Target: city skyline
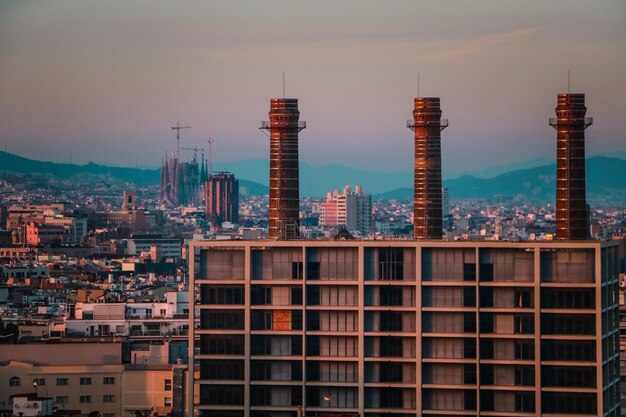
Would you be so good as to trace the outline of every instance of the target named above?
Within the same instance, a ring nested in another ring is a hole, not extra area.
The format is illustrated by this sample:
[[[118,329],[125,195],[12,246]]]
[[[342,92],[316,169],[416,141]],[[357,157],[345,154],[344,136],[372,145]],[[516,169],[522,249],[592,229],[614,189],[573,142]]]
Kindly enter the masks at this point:
[[[163,153],[175,149],[175,139],[169,127],[178,120],[193,127],[182,134],[183,147],[202,145],[210,135],[215,138],[215,161],[231,161],[264,157],[268,144],[257,128],[269,97],[282,97],[282,71],[286,72],[286,96],[300,98],[300,108],[310,125],[301,140],[302,160],[313,165],[340,163],[361,168],[375,166],[382,171],[396,171],[400,165],[410,170],[412,141],[404,126],[418,92],[417,73],[421,74],[420,96],[439,96],[451,125],[442,144],[443,170],[458,172],[541,157],[554,159],[553,133],[546,120],[554,113],[553,96],[567,90],[567,70],[572,72],[571,92],[585,92],[593,115],[602,115],[588,136],[588,154],[625,150],[622,96],[626,91],[621,70],[626,63],[625,6],[616,0],[597,4],[567,2],[565,10],[531,1],[515,7],[484,1],[469,8],[460,2],[425,7],[403,2],[389,6],[365,3],[298,5],[285,9],[274,3],[255,5],[208,3],[190,3],[188,8],[162,3],[148,9],[140,2],[117,8],[88,3],[61,2],[39,6],[4,1],[1,16],[0,70],[1,107],[7,109],[0,116],[0,145],[9,151],[35,158],[67,162],[70,152],[75,163],[95,162],[129,166],[158,166]]]

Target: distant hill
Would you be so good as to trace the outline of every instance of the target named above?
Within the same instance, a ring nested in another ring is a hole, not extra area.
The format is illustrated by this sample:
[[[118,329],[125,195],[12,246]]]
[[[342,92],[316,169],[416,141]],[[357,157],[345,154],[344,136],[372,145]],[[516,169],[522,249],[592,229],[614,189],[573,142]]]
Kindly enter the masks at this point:
[[[42,161],[31,160],[20,156],[2,151],[0,151],[0,172],[10,172],[48,174],[61,179],[70,179],[73,177],[88,174],[106,177],[111,177],[134,184],[142,186],[154,184],[158,184],[160,179],[160,174],[158,169],[143,169],[107,166],[96,164],[91,162],[85,165],[69,164],[64,164]]]
[[[555,198],[555,190],[556,168],[555,163],[538,167],[510,172],[486,179],[467,176],[445,181],[444,186],[448,188],[451,198],[470,198],[489,199],[499,195],[506,199],[511,199],[521,196],[525,198],[540,201],[553,202]],[[589,202],[608,202],[616,204],[626,204],[626,160],[601,156],[588,158],[586,166],[587,178],[587,195]],[[378,198],[406,200],[413,198],[413,188],[400,188],[374,196]]]
[[[373,194],[375,198],[406,200],[412,198],[412,172],[379,172],[353,168],[338,164],[314,167],[306,163],[300,163],[300,179],[301,195],[319,197],[336,188],[341,189],[345,185],[361,184],[365,192]],[[489,178],[480,178],[475,175],[468,175],[453,179],[444,180],[444,184],[450,191],[451,198],[490,198],[500,195],[509,200],[519,196],[540,201],[554,201],[555,185],[555,164],[544,165],[515,170]],[[143,169],[106,166],[93,163],[82,165],[37,161],[0,151],[0,172],[38,173],[65,179],[93,177],[98,178],[113,178],[141,186],[159,184],[159,169]],[[591,203],[595,200],[626,204],[626,160],[603,156],[595,156],[587,159],[587,182],[588,198]],[[269,160],[255,159],[235,162],[214,164],[215,170],[225,170],[233,172],[240,181],[241,192],[253,195],[268,194]],[[542,160],[535,159],[510,166],[531,166]],[[495,167],[484,171],[497,172],[505,167]]]
[[[328,192],[337,189],[341,189],[348,184],[354,186],[358,184],[362,185],[365,192],[372,193],[380,193],[403,185],[410,186],[412,182],[412,175],[410,171],[402,172],[380,172],[354,168],[339,164],[333,164],[318,166],[312,166],[305,162],[300,162],[300,187],[302,195],[322,197]],[[252,159],[227,163],[214,163],[215,170],[231,171],[238,178],[244,178],[267,186],[269,182],[269,159]]]
[[[160,169],[144,169],[120,167],[114,167],[96,164],[91,162],[84,165],[58,163],[33,160],[9,153],[0,150],[0,172],[14,173],[35,174],[49,175],[61,179],[84,178],[88,176],[95,178],[112,178],[140,186],[158,185],[160,180]],[[249,195],[268,194],[268,187],[253,181],[240,179],[240,187]]]
[[[265,195],[269,193],[269,187],[255,182],[243,179],[239,179],[239,186],[240,194],[249,195]]]

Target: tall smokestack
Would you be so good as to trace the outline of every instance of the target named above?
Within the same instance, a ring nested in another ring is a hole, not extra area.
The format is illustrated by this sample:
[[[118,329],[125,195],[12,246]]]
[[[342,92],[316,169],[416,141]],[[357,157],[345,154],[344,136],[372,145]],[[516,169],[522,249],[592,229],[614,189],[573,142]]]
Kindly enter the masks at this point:
[[[270,184],[269,207],[269,239],[290,239],[299,237],[299,169],[298,146],[298,133],[306,127],[306,123],[299,121],[298,99],[290,98],[273,98],[270,102],[269,122],[262,122],[261,129],[269,130],[270,144]]]
[[[586,118],[585,94],[576,94],[564,93],[558,95],[558,101],[556,109],[557,118],[551,118],[550,123],[557,131],[557,170],[556,193],[556,239],[561,240],[584,240],[589,238],[589,227],[588,210],[586,202],[585,153],[584,130],[592,124],[592,118]]]
[[[414,98],[414,109],[413,113],[414,119],[407,121],[407,127],[414,131],[415,154],[414,177],[414,239],[442,239],[442,187],[441,164],[441,131],[448,126],[448,121],[441,118],[440,98],[436,97],[420,98]]]

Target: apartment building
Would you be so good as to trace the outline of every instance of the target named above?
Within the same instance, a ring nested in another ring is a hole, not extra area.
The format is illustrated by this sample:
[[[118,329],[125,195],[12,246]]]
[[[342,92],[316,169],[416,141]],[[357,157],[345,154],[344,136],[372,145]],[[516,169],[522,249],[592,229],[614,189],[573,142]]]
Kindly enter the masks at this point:
[[[129,301],[113,303],[95,302],[78,302],[69,311],[65,322],[67,335],[96,336],[187,336],[189,305],[189,293],[171,291],[166,293],[166,300],[162,302],[133,302]]]
[[[350,231],[357,231],[366,235],[371,232],[372,204],[370,195],[364,193],[360,185],[356,185],[354,193],[350,186],[346,185],[341,193],[338,189],[328,193],[325,201],[320,204],[320,210],[319,225],[322,227],[333,227],[344,226]]]
[[[199,367],[199,401],[192,405],[202,417],[295,417],[300,407],[304,416],[328,413],[373,417],[392,416],[534,416],[538,415],[619,416],[619,330],[617,245],[609,242],[584,241],[574,242],[311,241],[255,241],[221,242],[191,242],[191,310],[200,312],[190,323],[191,362]]]
[[[185,409],[186,379],[187,365],[177,364],[168,343],[154,341],[145,344],[147,350],[143,350],[143,343],[125,344],[119,342],[36,344],[10,345],[3,345],[0,349],[0,401],[3,410],[15,405],[16,398],[27,399],[35,395],[44,398],[50,398],[53,409],[58,411],[73,410],[84,416],[96,411],[103,417],[136,417],[137,412],[154,416],[182,417],[188,414]],[[22,405],[16,404],[24,411]]]

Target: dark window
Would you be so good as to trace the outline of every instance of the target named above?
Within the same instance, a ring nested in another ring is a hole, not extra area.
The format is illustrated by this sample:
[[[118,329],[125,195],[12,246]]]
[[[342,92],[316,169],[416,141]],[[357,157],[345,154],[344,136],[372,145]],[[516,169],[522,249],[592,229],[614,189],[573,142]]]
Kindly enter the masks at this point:
[[[577,387],[596,388],[596,369],[593,367],[586,367],[542,366],[542,385],[546,387]]]
[[[303,262],[292,262],[292,279],[296,279],[299,280],[303,278]]]
[[[596,341],[576,341],[554,340],[543,340],[541,343],[541,352],[542,360],[549,361],[596,361]]]
[[[402,382],[403,378],[403,363],[385,362],[387,363],[380,363],[380,382]]]
[[[318,261],[311,261],[307,262],[307,279],[310,280],[319,280],[320,278],[320,262]]]
[[[474,263],[465,263],[463,266],[463,280],[466,281],[476,281],[476,264]]]
[[[227,305],[244,305],[244,291],[243,287],[224,287],[210,286],[205,284],[201,286],[201,303],[208,305],[222,304]]]
[[[243,380],[244,376],[244,360],[200,360],[200,379],[221,380]]]
[[[403,288],[401,287],[381,286],[383,287],[379,287],[379,296],[380,306],[403,306]]]
[[[244,311],[214,310],[202,310],[201,312],[201,327],[204,329],[215,329],[238,330],[244,330]]]
[[[303,295],[302,288],[298,287],[293,287],[295,288],[291,288],[291,305],[302,305],[303,303]]]
[[[209,405],[243,405],[244,391],[243,386],[233,385],[200,385],[200,402]]]
[[[272,305],[272,287],[256,286],[256,285],[252,287],[251,295],[252,293],[252,305]]]
[[[541,308],[568,309],[595,309],[595,290],[591,288],[587,289],[546,288],[541,289]]]
[[[480,281],[483,282],[488,282],[493,281],[494,277],[494,268],[492,263],[481,263],[479,266],[479,271]]]
[[[319,305],[320,303],[320,291],[319,286],[315,285],[311,286],[306,287],[307,300],[307,305]]]
[[[476,291],[474,287],[463,287],[463,306],[466,307],[475,307],[476,305]]]
[[[272,386],[253,386],[251,389],[251,406],[262,406],[277,405],[273,400],[272,402],[273,397],[272,392],[274,391]],[[283,406],[289,406],[298,404],[298,405],[302,403],[302,388],[297,386],[293,386],[289,388],[291,392],[290,398],[280,404]]]
[[[403,248],[379,248],[379,280],[403,280]]]
[[[397,332],[402,331],[402,313],[393,311],[380,311],[380,332]]]
[[[203,354],[232,355],[244,355],[244,335],[200,335],[200,353]]]
[[[544,334],[567,334],[590,335],[595,335],[595,315],[577,314],[541,314],[541,332]]]
[[[542,392],[542,399],[541,401],[543,413],[583,414],[597,414],[597,399],[596,394],[584,393],[568,393]]]
[[[402,357],[403,353],[403,342],[402,338],[398,337],[380,337],[380,357]]]

